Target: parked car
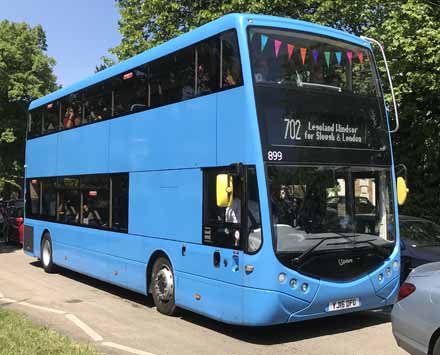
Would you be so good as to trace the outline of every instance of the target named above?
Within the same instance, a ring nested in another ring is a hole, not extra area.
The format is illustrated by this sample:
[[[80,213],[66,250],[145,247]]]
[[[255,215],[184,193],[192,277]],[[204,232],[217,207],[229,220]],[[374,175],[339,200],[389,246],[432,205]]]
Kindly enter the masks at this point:
[[[432,262],[440,261],[440,226],[433,222],[425,219],[407,216],[400,216],[399,220],[401,240],[401,278],[403,282],[411,270],[420,265]]]
[[[394,306],[391,314],[393,334],[399,346],[412,354],[423,354],[440,355],[440,262],[436,262],[423,265],[416,268],[409,275],[407,279],[401,286],[399,291],[397,303]]]
[[[4,239],[6,243],[11,242],[15,242],[23,245],[24,237],[24,202],[21,200],[16,200],[12,201],[8,201],[6,208],[6,218],[4,218],[6,222],[6,226],[4,230]]]

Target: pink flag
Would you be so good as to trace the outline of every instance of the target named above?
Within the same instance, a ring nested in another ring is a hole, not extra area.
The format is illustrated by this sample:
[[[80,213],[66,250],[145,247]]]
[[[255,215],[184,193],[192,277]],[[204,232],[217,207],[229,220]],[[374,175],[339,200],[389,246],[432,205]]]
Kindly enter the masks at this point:
[[[353,53],[350,51],[347,52],[347,57],[351,66],[352,62]]]
[[[363,64],[363,52],[361,51],[359,52],[358,53],[358,58],[361,65]]]
[[[291,44],[287,44],[288,55],[288,59],[290,60],[292,56],[293,52],[295,46]]]
[[[278,57],[280,48],[282,43],[282,42],[278,40],[274,40],[274,46],[275,52],[275,56]]]
[[[307,48],[302,48],[300,49],[302,61],[303,66],[305,64],[306,54],[307,52]]]

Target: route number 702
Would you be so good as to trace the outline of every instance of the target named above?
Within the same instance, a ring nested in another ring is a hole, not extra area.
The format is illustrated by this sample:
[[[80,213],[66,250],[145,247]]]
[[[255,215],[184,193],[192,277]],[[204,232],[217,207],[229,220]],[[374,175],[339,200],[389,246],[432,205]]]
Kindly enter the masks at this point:
[[[300,135],[299,137],[301,125],[301,121],[293,119],[285,118],[284,121],[286,123],[284,139],[288,139],[289,138],[292,140],[297,140],[297,141],[301,140]]]

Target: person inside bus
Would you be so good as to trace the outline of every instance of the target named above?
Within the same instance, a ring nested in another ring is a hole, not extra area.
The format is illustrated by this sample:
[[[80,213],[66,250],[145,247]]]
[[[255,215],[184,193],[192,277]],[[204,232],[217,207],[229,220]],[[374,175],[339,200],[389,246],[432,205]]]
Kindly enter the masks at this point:
[[[63,120],[63,124],[64,128],[69,128],[73,127],[74,117],[74,111],[72,107],[68,107],[66,111],[65,116]]]
[[[83,214],[82,220],[82,224],[84,224],[92,226],[98,226],[96,227],[102,226],[102,221],[101,217],[96,209],[90,209],[88,205],[89,204],[84,204],[83,207],[82,216]]]
[[[61,220],[67,223],[76,223],[78,218],[78,214],[75,208],[72,204],[70,200],[68,200],[64,203],[61,203],[59,207],[58,208],[58,213],[60,220]]]
[[[238,85],[240,80],[241,73],[241,69],[239,61],[236,59],[232,59],[232,63],[227,67],[223,84],[224,87],[229,87]]]
[[[257,62],[255,66],[255,72],[254,77],[256,82],[265,82],[269,80],[269,64],[266,58],[262,57],[260,57]]]

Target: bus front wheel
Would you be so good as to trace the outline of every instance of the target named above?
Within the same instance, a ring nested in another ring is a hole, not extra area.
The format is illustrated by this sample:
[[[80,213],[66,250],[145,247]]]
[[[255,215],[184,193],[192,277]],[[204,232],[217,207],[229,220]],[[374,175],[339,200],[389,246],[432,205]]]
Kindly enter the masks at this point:
[[[43,237],[41,245],[41,253],[40,257],[43,268],[46,273],[53,273],[54,271],[53,257],[52,248],[52,244],[50,234],[46,232]]]
[[[152,270],[151,287],[152,296],[157,309],[160,313],[171,316],[176,314],[175,295],[175,286],[173,269],[168,259],[164,257],[159,257],[155,262]]]

